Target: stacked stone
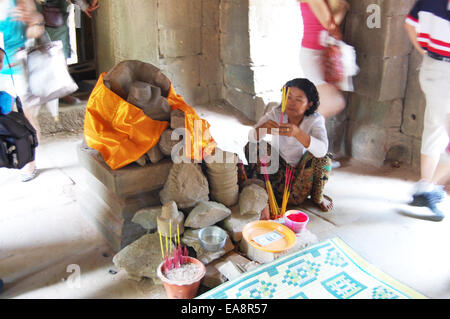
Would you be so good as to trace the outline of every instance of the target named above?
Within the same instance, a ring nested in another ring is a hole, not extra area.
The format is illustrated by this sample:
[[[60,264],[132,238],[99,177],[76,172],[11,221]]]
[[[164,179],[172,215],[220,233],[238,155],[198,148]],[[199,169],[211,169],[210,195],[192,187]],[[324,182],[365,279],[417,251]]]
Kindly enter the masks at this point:
[[[355,47],[357,55],[357,63],[360,68],[360,72],[354,79],[355,92],[349,95],[347,111],[348,117],[348,129],[347,136],[349,143],[350,156],[380,167],[388,161],[397,161],[412,165],[412,159],[416,157],[414,135],[423,119],[423,99],[421,91],[418,87],[416,69],[418,65],[407,35],[403,27],[406,16],[414,4],[415,0],[349,0],[350,10],[346,18],[344,40],[349,44]],[[335,136],[334,132],[330,130],[330,136]],[[335,123],[335,128],[340,127]]]
[[[78,148],[78,157],[85,170],[83,183],[79,185],[77,193],[81,210],[83,214],[102,234],[106,240],[114,250],[118,251],[146,233],[146,229],[131,221],[137,211],[143,208],[160,205],[160,199],[159,194],[168,176],[173,163],[168,159],[164,159],[156,164],[141,166],[134,163],[117,170],[112,170],[104,161],[99,152],[81,144]]]
[[[238,159],[237,155],[229,152],[223,152],[224,157],[221,156],[216,158],[209,157],[204,161],[206,162],[208,179],[210,186],[210,193],[212,199],[229,207],[235,205],[239,198],[239,191],[237,167]],[[217,149],[216,152],[222,152],[221,151]]]

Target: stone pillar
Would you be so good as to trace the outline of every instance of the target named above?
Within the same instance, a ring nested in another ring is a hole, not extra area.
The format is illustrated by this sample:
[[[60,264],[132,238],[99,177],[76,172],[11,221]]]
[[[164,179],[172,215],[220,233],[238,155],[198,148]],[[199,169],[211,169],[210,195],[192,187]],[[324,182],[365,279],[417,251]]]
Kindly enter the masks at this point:
[[[182,96],[189,105],[205,104],[221,99],[222,74],[219,56],[219,0],[121,0],[106,1],[99,9],[96,21],[97,50],[99,61],[99,72],[106,72],[116,64],[124,60],[138,60],[156,65],[171,80],[176,92]]]
[[[223,98],[233,106],[242,112],[250,119],[256,121],[271,107],[281,102],[281,88],[284,83],[296,77],[302,77],[299,61],[299,54],[302,31],[301,16],[299,6],[296,0],[241,0],[222,0],[220,9],[221,55],[224,71],[224,79]]]
[[[411,87],[414,75],[411,71],[410,56],[412,47],[403,26],[407,14],[414,4],[415,0],[350,0],[351,9],[346,18],[345,31],[345,41],[356,48],[357,56],[357,62],[361,70],[354,80],[355,92],[349,95],[347,110],[348,116],[348,122],[347,145],[351,156],[377,166],[381,166],[387,161],[398,161],[408,164],[413,164],[414,134],[405,134],[404,129],[408,126],[404,122],[404,108],[406,92],[410,94],[417,94],[417,87]]]

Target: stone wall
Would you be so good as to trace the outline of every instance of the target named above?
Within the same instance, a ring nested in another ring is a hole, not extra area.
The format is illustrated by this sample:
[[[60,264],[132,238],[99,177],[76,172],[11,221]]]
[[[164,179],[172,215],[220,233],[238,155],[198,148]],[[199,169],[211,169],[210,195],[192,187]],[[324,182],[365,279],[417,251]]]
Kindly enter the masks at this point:
[[[354,78],[355,92],[348,95],[347,117],[347,150],[350,156],[380,167],[387,161],[397,161],[407,164],[418,165],[421,129],[423,119],[424,99],[418,83],[417,70],[421,59],[417,53],[413,50],[403,26],[405,17],[414,4],[415,0],[350,0],[351,8],[346,18],[345,29],[345,41],[356,48],[357,56],[357,62],[362,71]],[[373,24],[377,8],[380,14],[379,27]]]
[[[96,31],[100,71],[106,71],[123,59],[136,59],[156,65],[170,78],[177,92],[193,105],[225,101],[252,120],[257,121],[267,110],[281,102],[281,87],[286,81],[304,75],[298,62],[302,32],[301,14],[296,0],[104,0],[98,12]],[[360,73],[354,78],[355,92],[346,95],[348,104],[345,111],[329,120],[327,124],[330,140],[330,150],[339,155],[348,155],[377,166],[383,165],[386,160],[395,160],[418,167],[418,163],[425,101],[418,82],[418,67],[422,59],[412,48],[403,27],[404,18],[416,0],[347,0],[352,6],[343,24],[345,41],[356,48]],[[380,26],[370,27],[375,21],[378,12]]]
[[[99,71],[106,72],[116,64],[123,60],[134,59],[150,63],[160,68],[171,81],[177,93],[183,96],[188,104],[204,104],[221,99],[222,77],[222,69],[219,57],[219,0],[108,0],[102,2],[96,18],[96,36]]]
[[[222,0],[220,8],[220,30],[221,58],[224,70],[223,98],[233,106],[238,109],[250,119],[256,121],[271,107],[281,102],[281,89],[284,83],[293,78],[302,76],[299,61],[299,45],[302,33],[302,27],[300,11],[296,0]]]

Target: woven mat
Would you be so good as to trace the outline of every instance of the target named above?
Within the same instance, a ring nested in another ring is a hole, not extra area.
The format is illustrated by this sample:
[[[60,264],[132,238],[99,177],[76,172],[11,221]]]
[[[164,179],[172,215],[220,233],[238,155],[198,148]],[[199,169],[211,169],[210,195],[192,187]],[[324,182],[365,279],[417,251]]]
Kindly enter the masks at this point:
[[[306,249],[293,253],[246,273],[232,281],[227,282],[197,297],[199,299],[413,299],[426,297],[387,275],[370,264],[357,254],[339,238],[335,238],[317,244]]]

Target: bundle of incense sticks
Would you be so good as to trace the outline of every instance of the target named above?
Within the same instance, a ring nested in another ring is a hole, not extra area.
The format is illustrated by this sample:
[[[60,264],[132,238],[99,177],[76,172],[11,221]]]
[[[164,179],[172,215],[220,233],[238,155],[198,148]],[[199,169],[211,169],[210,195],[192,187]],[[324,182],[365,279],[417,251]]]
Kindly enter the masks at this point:
[[[286,88],[285,85],[282,90],[282,98],[281,109],[281,113],[280,124],[284,123],[283,122],[285,109],[286,109],[286,105],[289,94],[289,92],[290,88]]]
[[[273,220],[274,219],[279,215],[279,208],[272,188],[268,175],[267,170],[266,163],[261,162],[262,167],[266,184],[266,189],[268,194],[269,200],[270,214]]]
[[[295,172],[295,167],[290,166],[292,165],[287,165],[286,168],[285,181],[285,185],[281,210],[280,214],[282,216],[285,214],[288,200],[290,195],[291,190]]]
[[[179,230],[179,226],[177,226],[177,237],[174,236],[175,242],[175,248],[172,249],[171,230],[171,222],[169,225],[170,230],[169,239],[170,243],[168,243],[168,238],[166,237],[165,245],[165,249],[166,253],[164,253],[164,247],[161,233],[158,231],[160,239],[161,252],[162,256],[162,260],[164,263],[162,268],[163,272],[167,275],[168,271],[172,269],[181,267],[186,262],[188,255],[187,246],[182,247],[180,240]]]

